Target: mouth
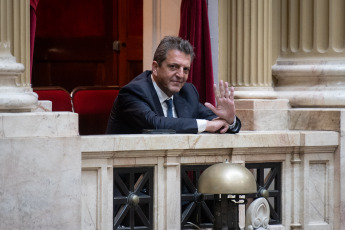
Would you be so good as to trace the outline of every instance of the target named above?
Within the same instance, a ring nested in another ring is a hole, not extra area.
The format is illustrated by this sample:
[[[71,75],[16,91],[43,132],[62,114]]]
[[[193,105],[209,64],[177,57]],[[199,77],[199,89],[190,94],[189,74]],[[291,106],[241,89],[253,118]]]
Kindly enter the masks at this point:
[[[181,87],[183,84],[183,82],[179,81],[171,81],[171,85],[175,87]]]
[[[181,79],[172,79],[171,82],[173,83],[177,83],[182,84],[183,82],[183,80]]]

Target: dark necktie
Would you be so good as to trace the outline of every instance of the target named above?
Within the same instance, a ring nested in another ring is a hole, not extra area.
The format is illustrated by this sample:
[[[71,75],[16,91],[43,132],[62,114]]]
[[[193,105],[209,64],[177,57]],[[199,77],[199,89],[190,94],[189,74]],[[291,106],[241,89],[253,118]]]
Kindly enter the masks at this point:
[[[172,104],[173,102],[171,98],[166,100],[165,99],[165,103],[166,103],[168,108],[167,113],[167,117],[173,117]]]

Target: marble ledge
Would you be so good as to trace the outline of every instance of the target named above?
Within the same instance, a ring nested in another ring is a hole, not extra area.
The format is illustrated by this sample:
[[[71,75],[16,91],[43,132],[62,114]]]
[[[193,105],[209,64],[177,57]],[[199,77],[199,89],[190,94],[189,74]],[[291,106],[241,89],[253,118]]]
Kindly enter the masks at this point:
[[[0,113],[0,138],[36,137],[65,137],[78,136],[78,114],[70,112],[27,112],[23,113]]]
[[[272,100],[266,99],[236,99],[235,101],[236,109],[239,110],[286,110],[290,109],[289,102],[287,99],[276,99]]]
[[[325,147],[330,146],[334,147],[339,145],[339,133],[332,131],[243,131],[237,134],[177,134],[155,135],[140,134],[122,135],[99,135],[81,136],[81,153],[110,152],[159,150],[164,151],[169,150],[173,151],[187,149],[195,150],[235,148],[264,148],[287,147]]]
[[[344,118],[341,117],[342,109],[337,109],[323,108],[325,109],[317,108],[293,108],[288,111],[289,117],[289,130],[319,130],[340,131],[340,123]]]

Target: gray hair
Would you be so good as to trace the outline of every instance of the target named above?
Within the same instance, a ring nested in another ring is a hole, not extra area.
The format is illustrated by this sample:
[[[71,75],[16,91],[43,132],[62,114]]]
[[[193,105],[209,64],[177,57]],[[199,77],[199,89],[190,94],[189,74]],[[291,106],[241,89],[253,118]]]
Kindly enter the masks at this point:
[[[157,62],[160,67],[162,63],[166,58],[167,54],[169,50],[178,50],[186,54],[191,56],[191,62],[192,62],[195,56],[192,45],[190,44],[188,40],[185,40],[179,37],[171,36],[167,36],[162,39],[155,52],[153,60]]]

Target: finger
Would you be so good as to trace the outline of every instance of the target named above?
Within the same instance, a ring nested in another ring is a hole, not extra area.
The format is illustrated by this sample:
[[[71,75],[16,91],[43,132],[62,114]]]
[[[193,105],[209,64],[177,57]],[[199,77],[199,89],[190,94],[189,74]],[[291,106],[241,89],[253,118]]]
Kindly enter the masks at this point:
[[[224,93],[225,98],[229,98],[230,94],[228,82],[225,82],[225,88],[224,86],[225,90],[225,95]]]
[[[217,106],[219,103],[219,96],[220,98],[219,93],[217,90],[217,86],[215,83],[213,86],[215,95],[216,103]]]
[[[205,102],[205,104],[203,104],[213,112],[215,113],[216,109],[211,103]]]
[[[226,132],[228,130],[228,126],[226,125],[224,126],[220,129],[220,133],[222,134]]]
[[[234,101],[234,88],[232,85],[230,88],[230,96],[229,97],[231,101]]]
[[[224,91],[223,80],[220,80],[219,83],[219,87],[220,97],[224,97]]]
[[[219,97],[217,89],[217,85],[215,83],[213,86],[214,93],[216,97]]]

